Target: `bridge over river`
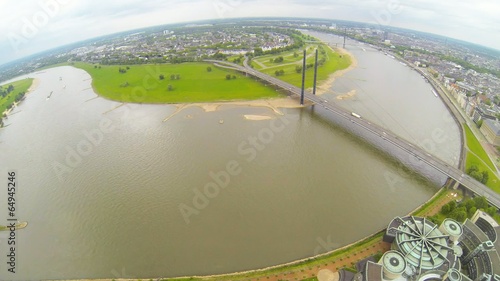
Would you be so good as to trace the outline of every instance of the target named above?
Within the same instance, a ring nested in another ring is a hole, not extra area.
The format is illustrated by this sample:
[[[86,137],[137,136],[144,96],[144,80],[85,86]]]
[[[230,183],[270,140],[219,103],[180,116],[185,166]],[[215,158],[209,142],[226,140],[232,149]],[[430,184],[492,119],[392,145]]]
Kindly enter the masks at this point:
[[[425,165],[433,169],[454,180],[470,191],[480,196],[484,196],[495,207],[500,208],[500,195],[493,191],[488,187],[472,178],[459,169],[450,165],[444,161],[428,153],[424,150],[399,137],[389,130],[362,118],[357,114],[350,112],[339,106],[309,92],[305,90],[304,98],[317,106],[321,106],[326,110],[350,122],[350,126],[356,126],[372,134],[396,148],[401,150],[414,160],[413,162],[419,161],[420,165]],[[228,62],[215,60],[205,60],[218,66],[235,70],[255,77],[268,83],[299,96],[301,95],[301,88],[295,86],[271,76],[255,70],[248,65],[248,60],[246,59],[243,66]]]

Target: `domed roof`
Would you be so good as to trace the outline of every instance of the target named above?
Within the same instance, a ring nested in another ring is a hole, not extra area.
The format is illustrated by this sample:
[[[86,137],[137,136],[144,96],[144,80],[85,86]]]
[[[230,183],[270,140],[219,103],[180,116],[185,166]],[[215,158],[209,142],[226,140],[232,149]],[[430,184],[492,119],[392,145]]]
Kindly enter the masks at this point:
[[[443,222],[443,224],[447,232],[451,235],[458,236],[462,235],[463,232],[462,227],[459,223],[454,220],[450,219],[445,219]]]
[[[402,219],[403,223],[396,229],[396,242],[399,249],[409,263],[416,267],[419,271],[435,269],[439,267],[444,263],[447,262],[448,251],[453,251],[453,249],[448,246],[447,241],[448,235],[444,235],[437,227],[434,223],[423,218],[415,217],[407,217]]]
[[[399,252],[393,251],[388,251],[383,255],[382,260],[382,264],[386,270],[387,270],[392,273],[398,274],[402,274],[406,269],[406,262],[404,258]]]

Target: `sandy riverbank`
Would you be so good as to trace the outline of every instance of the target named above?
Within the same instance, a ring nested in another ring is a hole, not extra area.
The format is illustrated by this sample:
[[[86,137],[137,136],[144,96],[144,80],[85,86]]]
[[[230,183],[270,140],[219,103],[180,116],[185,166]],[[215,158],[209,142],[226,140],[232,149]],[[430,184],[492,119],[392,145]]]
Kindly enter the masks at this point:
[[[206,112],[213,112],[219,110],[223,106],[235,106],[254,107],[258,107],[267,108],[271,110],[277,115],[285,115],[280,109],[287,108],[298,108],[303,107],[300,102],[298,97],[284,97],[286,98],[267,99],[244,101],[217,102],[215,103],[202,103],[180,104],[176,104],[177,110],[163,120],[165,122],[174,116],[178,114],[183,110],[187,108],[194,107],[198,107],[202,108]],[[267,115],[244,115],[244,119],[256,121],[272,119],[274,117]],[[308,106],[312,103],[306,102],[305,106]]]
[[[320,95],[325,93],[329,91],[333,85],[336,79],[344,75],[348,72],[354,69],[358,66],[358,62],[356,58],[351,53],[344,49],[340,48],[335,48],[337,49],[332,49],[333,51],[338,53],[342,55],[347,55],[351,58],[351,62],[350,66],[345,69],[336,71],[329,76],[329,78],[320,84],[317,89],[317,94]]]
[[[272,116],[264,115],[244,115],[244,118],[247,120],[257,121],[270,120],[274,118]]]
[[[32,92],[37,89],[40,83],[40,79],[38,78],[34,78],[32,84],[28,89],[26,94],[30,94]]]
[[[336,99],[341,100],[348,99],[356,95],[356,90],[352,90],[348,92],[348,93],[340,95],[337,96]]]

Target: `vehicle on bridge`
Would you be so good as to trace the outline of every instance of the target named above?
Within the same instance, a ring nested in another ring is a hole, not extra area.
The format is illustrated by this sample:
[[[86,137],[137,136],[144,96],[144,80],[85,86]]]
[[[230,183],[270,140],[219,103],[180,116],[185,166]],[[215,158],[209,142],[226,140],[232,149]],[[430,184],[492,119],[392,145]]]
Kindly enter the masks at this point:
[[[361,116],[359,114],[352,112],[351,115],[357,118],[361,118]]]

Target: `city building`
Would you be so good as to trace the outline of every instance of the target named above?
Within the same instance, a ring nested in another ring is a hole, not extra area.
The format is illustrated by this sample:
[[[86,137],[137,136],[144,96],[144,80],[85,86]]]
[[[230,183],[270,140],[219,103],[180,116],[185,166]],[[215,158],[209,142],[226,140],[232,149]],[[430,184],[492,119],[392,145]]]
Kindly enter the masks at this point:
[[[477,211],[471,220],[460,223],[451,219],[446,219],[438,226],[426,218],[409,216],[403,218],[397,217],[391,221],[386,230],[383,241],[391,244],[391,250],[383,254],[379,261],[367,261],[363,265],[363,270],[353,279],[361,281],[450,281],[500,281],[500,257],[497,249],[500,249],[500,242],[497,238],[500,231],[500,226],[487,214],[481,211]]]
[[[490,143],[496,146],[500,146],[500,124],[497,120],[484,119],[483,123],[480,129],[480,130],[483,134],[489,143]]]

